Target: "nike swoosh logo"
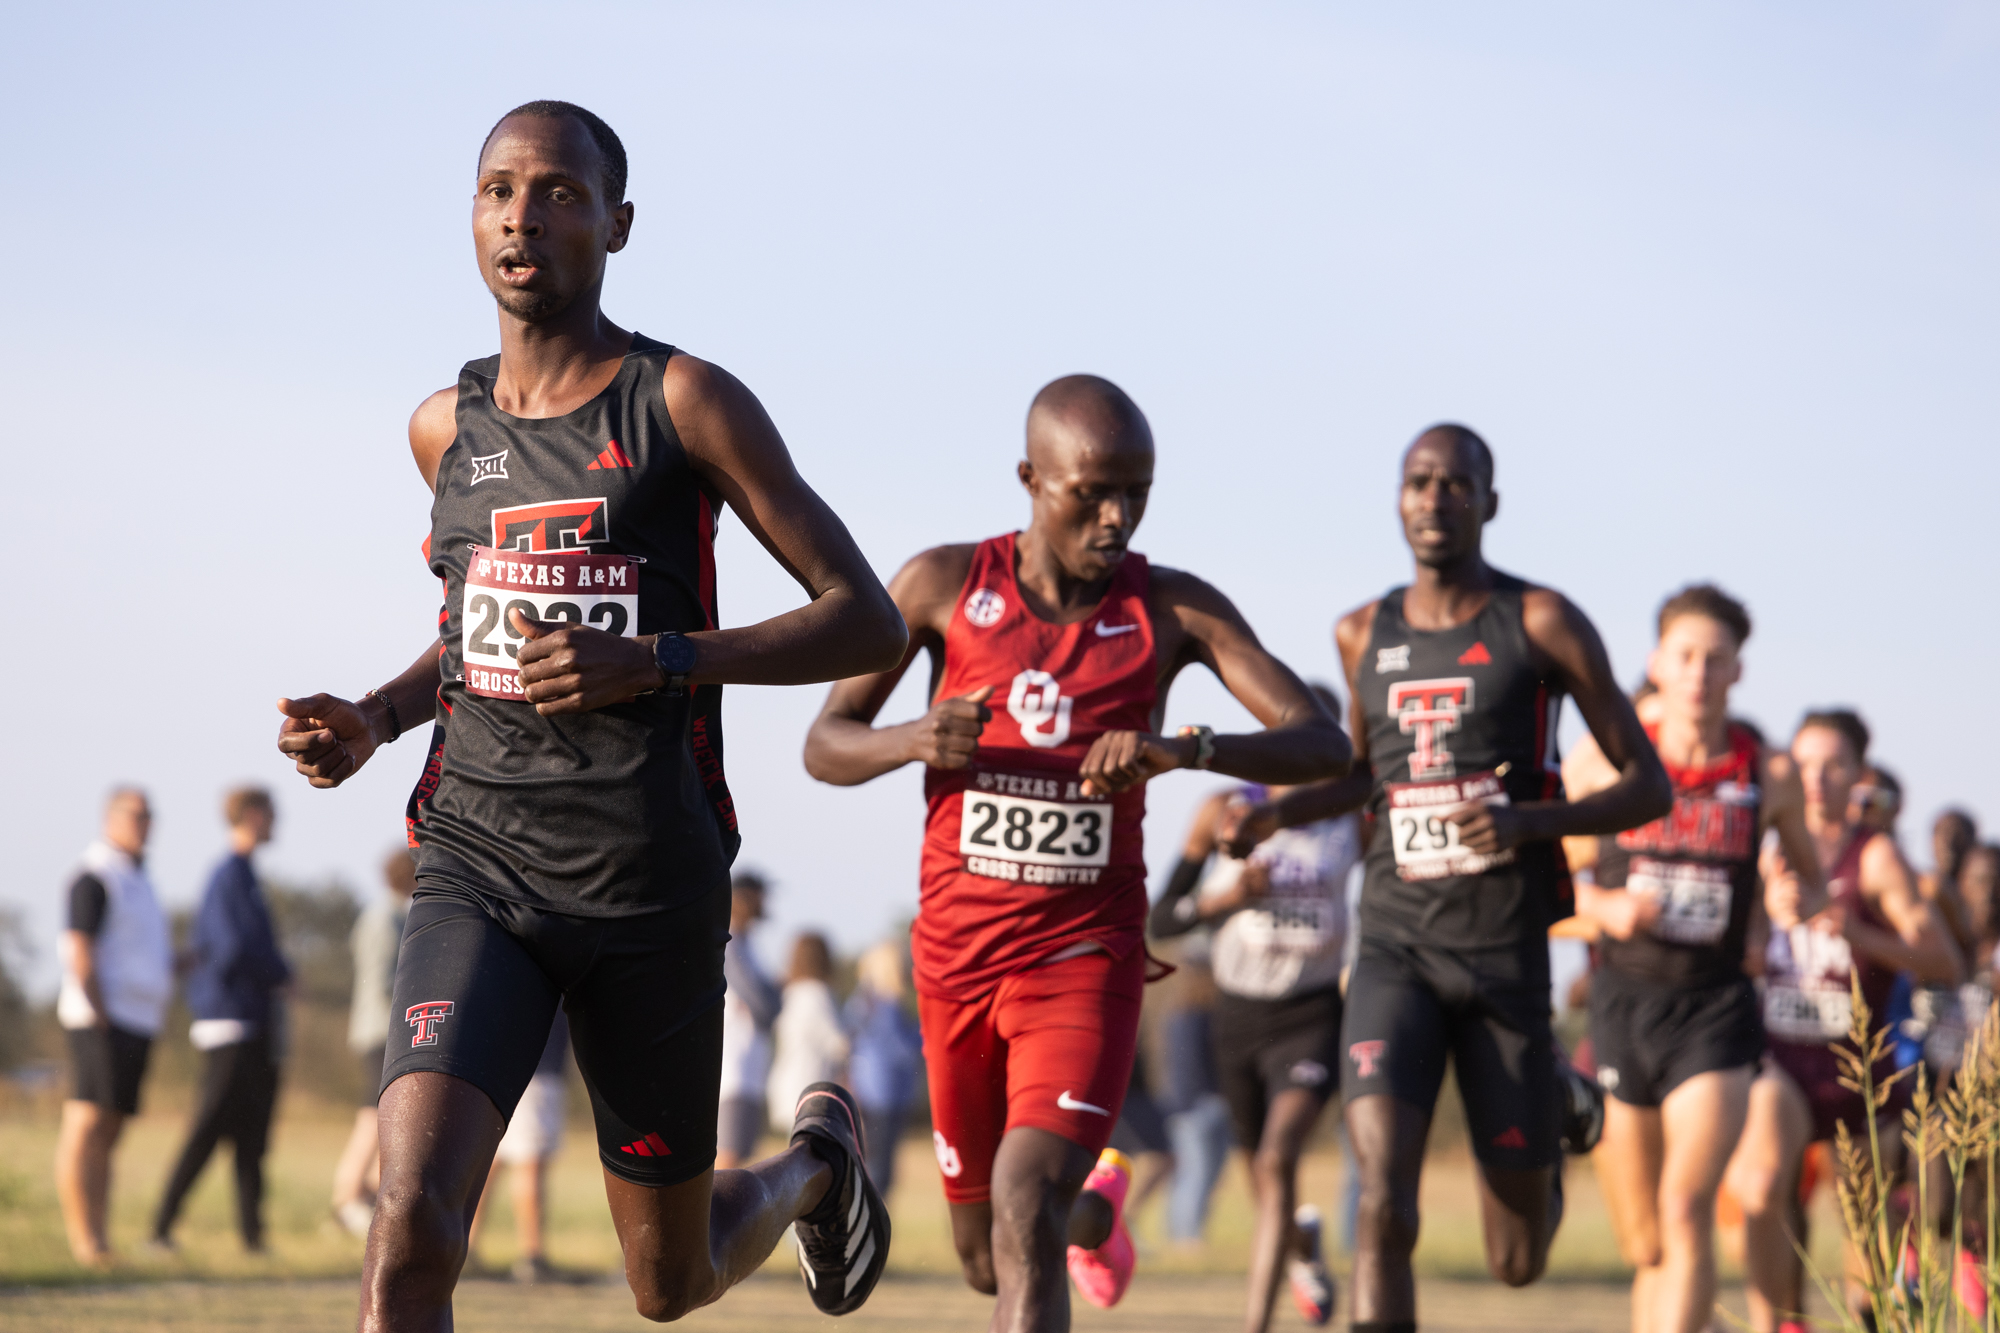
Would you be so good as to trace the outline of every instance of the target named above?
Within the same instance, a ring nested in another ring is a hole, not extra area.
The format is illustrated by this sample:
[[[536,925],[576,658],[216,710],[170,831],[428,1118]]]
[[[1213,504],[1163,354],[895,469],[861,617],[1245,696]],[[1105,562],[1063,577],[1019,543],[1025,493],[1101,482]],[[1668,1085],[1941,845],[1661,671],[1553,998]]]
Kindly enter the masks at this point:
[[[1060,1109],[1076,1111],[1085,1111],[1107,1117],[1111,1115],[1107,1109],[1074,1099],[1066,1089],[1057,1099],[1057,1104]]]
[[[1100,637],[1111,637],[1136,631],[1139,627],[1136,623],[1112,626],[1100,622],[1095,625],[1095,633]]]

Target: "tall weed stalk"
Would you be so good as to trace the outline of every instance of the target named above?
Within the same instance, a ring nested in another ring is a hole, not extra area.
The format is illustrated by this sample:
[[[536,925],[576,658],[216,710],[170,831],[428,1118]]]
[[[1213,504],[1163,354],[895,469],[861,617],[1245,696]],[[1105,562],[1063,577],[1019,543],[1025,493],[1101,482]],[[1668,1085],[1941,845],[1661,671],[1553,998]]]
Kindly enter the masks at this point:
[[[1876,1072],[1889,1052],[1888,1028],[1877,1029],[1855,978],[1848,1036],[1831,1044],[1840,1066],[1840,1082],[1873,1109],[1864,1146],[1843,1123],[1835,1129],[1836,1192],[1842,1218],[1859,1259],[1859,1279],[1878,1333],[2000,1333],[1995,1191],[1990,1187],[2000,1149],[2000,1001],[1991,1006],[1968,1035],[1961,1069],[1941,1093],[1919,1063],[1910,1105],[1902,1114],[1901,1142],[1915,1205],[1911,1215],[1898,1221],[1894,1204],[1895,1160],[1885,1158],[1880,1114],[1902,1072],[1882,1080]],[[1963,1205],[1968,1167],[1985,1166],[1985,1254],[1976,1271],[1987,1297],[1984,1317],[1976,1320],[1954,1291],[1956,1257],[1965,1242]],[[1929,1165],[1943,1159],[1952,1195],[1950,1244],[1925,1225],[1931,1188]],[[1862,1333],[1867,1326],[1849,1314],[1840,1278],[1824,1275],[1800,1248],[1808,1272],[1849,1333]]]

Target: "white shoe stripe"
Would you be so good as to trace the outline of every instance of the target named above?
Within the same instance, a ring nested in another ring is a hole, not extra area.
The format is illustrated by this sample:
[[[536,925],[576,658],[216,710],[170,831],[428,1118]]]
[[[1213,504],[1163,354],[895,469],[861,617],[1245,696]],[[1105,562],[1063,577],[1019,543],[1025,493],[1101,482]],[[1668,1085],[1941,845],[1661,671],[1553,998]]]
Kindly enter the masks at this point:
[[[869,1218],[865,1207],[862,1211],[861,1225],[853,1229],[844,1256],[851,1262],[857,1247],[869,1233],[867,1225]]]
[[[851,1295],[856,1284],[863,1278],[874,1255],[875,1243],[871,1233],[860,1254],[848,1274],[842,1296]]]
[[[846,1225],[852,1230],[856,1225],[856,1219],[862,1210],[865,1194],[859,1175],[859,1165],[850,1158],[851,1182],[853,1197]]]
[[[798,1250],[799,1261],[801,1270],[808,1284],[809,1290],[816,1290],[817,1280],[815,1272],[806,1258],[803,1246],[800,1246]]]

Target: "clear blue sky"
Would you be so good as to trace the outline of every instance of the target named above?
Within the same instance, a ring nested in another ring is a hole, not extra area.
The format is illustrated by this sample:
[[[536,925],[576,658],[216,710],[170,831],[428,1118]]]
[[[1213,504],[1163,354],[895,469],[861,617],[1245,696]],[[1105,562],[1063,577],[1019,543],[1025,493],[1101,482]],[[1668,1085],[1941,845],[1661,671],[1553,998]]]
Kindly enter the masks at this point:
[[[1495,562],[1568,591],[1603,629],[1622,679],[1637,679],[1658,600],[1688,579],[1718,578],[1756,615],[1742,708],[1782,734],[1811,703],[1856,702],[1912,789],[1907,841],[1949,800],[2000,821],[1986,689],[1999,656],[1990,531],[2000,337],[2000,18],[1991,4],[1026,6],[575,5],[32,6],[15,14],[0,59],[0,108],[15,139],[1,356],[11,541],[2,902],[23,908],[49,984],[59,889],[113,781],[138,780],[156,794],[156,875],[169,900],[189,900],[221,847],[220,792],[245,778],[275,784],[283,817],[271,869],[370,889],[423,752],[411,737],[338,793],[309,792],[272,750],[278,694],[362,690],[394,674],[430,635],[437,594],[417,555],[429,505],[404,444],[408,412],[498,340],[467,242],[474,153],[492,120],[520,100],[563,96],[597,109],[627,142],[637,230],[606,286],[612,317],[730,367],[755,389],[885,578],[918,548],[1000,532],[1026,516],[1011,474],[1029,396],[1055,374],[1089,369],[1122,382],[1153,419],[1160,477],[1137,547],[1230,592],[1271,646],[1307,675],[1333,675],[1332,619],[1407,574],[1392,507],[1396,452],[1426,422],[1461,418],[1494,443],[1504,507],[1488,541]],[[820,690],[730,690],[727,758],[747,834],[743,860],[776,874],[779,931],[819,923],[851,949],[913,910],[921,809],[914,770],[850,791],[813,785],[797,761]],[[721,550],[724,621],[757,619],[797,601],[785,576],[727,520]],[[1213,780],[1175,774],[1153,789],[1149,859],[1169,865],[1187,812]],[[1234,726],[1245,717],[1209,678],[1183,680],[1168,720]]]

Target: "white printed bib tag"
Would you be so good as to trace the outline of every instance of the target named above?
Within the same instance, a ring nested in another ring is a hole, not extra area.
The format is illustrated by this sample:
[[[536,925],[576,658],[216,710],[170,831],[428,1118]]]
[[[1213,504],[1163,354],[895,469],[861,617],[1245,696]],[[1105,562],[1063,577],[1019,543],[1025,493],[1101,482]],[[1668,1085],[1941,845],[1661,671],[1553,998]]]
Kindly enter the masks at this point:
[[[1455,808],[1475,803],[1501,807],[1510,803],[1501,777],[1491,770],[1448,779],[1386,785],[1388,821],[1398,876],[1406,882],[1476,874],[1515,861],[1512,848],[1495,854],[1476,853],[1461,846],[1458,825],[1443,816]]]
[[[1733,887],[1726,867],[1634,857],[1629,866],[1626,891],[1656,898],[1661,910],[1649,933],[1666,942],[1691,945],[1711,945],[1720,941],[1728,928]]]
[[[973,785],[962,794],[960,844],[966,868],[972,874],[1024,883],[1054,885],[1095,884],[1111,858],[1112,808],[1110,801],[1094,802],[1079,797],[1077,779],[981,771],[975,774]]]
[[[1829,1043],[1848,1036],[1852,1013],[1851,993],[1845,989],[1794,984],[1780,981],[1770,983],[1766,990],[1764,1019],[1767,1032],[1792,1043],[1816,1045]]]
[[[637,562],[628,556],[569,552],[519,552],[474,546],[470,554],[460,610],[464,681],[469,692],[487,697],[521,700],[524,692],[516,660],[524,639],[510,622],[509,612],[517,610],[527,619],[588,625],[622,637],[636,637],[638,616]]]

